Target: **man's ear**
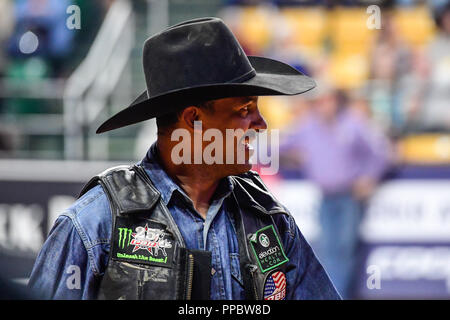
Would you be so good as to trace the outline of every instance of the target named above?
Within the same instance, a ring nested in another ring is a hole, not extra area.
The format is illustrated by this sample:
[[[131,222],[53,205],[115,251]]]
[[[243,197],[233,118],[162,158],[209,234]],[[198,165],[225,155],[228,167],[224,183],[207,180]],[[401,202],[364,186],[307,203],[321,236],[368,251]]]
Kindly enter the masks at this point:
[[[185,125],[189,128],[194,129],[194,121],[198,121],[199,119],[199,108],[195,106],[189,106],[184,109],[181,115],[180,120],[184,122]]]

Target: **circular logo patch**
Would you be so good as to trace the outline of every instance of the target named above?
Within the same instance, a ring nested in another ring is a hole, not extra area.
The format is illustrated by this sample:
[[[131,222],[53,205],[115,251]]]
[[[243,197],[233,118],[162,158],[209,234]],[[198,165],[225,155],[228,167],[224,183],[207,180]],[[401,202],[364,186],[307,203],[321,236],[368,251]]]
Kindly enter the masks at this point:
[[[262,246],[264,247],[268,247],[270,245],[270,241],[267,235],[263,233],[259,236],[259,241]]]
[[[286,295],[286,278],[284,273],[280,271],[275,271],[271,275],[267,277],[264,287],[264,300],[284,300]]]

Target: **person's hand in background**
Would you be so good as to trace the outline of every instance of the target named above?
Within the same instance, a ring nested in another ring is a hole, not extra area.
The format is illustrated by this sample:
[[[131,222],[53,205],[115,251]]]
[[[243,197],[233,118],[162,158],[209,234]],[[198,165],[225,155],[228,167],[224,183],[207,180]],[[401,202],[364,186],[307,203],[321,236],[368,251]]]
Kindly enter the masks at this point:
[[[376,180],[373,178],[369,176],[363,176],[356,179],[356,180],[353,185],[353,194],[355,198],[361,201],[364,201],[368,199],[372,194],[377,184]]]

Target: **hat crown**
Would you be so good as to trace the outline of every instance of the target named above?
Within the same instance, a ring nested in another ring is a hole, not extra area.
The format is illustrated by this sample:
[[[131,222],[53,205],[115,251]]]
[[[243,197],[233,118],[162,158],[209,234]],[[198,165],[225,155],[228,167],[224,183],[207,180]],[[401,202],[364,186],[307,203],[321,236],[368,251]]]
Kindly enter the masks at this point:
[[[143,64],[148,96],[152,97],[172,91],[199,86],[234,82],[238,83],[249,79],[254,76],[255,72],[246,55],[236,38],[220,18],[203,18],[187,21],[173,26],[146,40],[143,53]]]

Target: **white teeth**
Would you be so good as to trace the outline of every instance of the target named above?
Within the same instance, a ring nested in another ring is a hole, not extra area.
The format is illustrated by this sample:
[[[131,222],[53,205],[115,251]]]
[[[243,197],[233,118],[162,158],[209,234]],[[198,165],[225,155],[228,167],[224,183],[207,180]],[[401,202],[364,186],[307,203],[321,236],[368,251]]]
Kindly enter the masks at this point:
[[[251,144],[252,141],[256,139],[255,138],[251,136],[245,136],[245,135],[240,139],[239,143],[244,145],[247,150],[254,150],[254,148]]]
[[[244,145],[245,145],[247,149],[252,150],[254,150],[253,146],[248,142],[244,143]]]

